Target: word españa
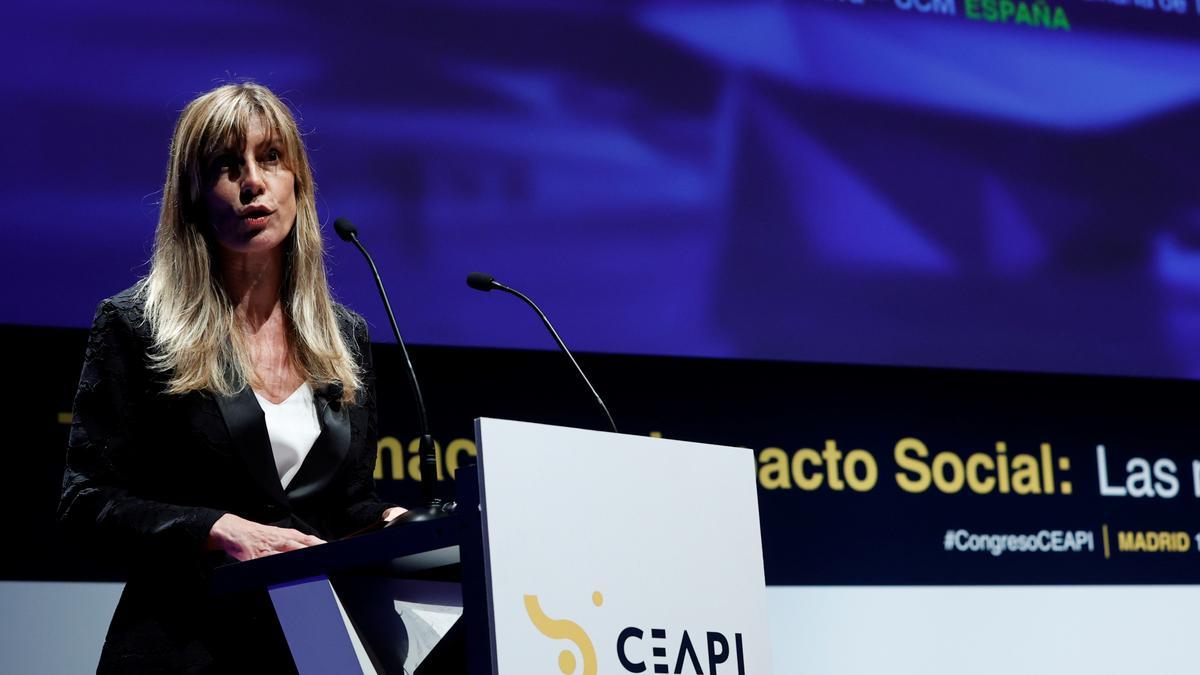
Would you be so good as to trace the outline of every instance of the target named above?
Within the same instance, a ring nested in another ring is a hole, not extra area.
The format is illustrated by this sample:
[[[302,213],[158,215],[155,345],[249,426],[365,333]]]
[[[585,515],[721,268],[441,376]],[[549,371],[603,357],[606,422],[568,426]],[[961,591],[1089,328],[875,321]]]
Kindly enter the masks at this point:
[[[1005,0],[964,0],[965,13],[968,19],[985,21],[991,23],[1010,23],[1044,29],[1070,31],[1071,27],[1066,13],[1063,7],[1050,5],[1044,0],[1036,0],[1032,2]]]

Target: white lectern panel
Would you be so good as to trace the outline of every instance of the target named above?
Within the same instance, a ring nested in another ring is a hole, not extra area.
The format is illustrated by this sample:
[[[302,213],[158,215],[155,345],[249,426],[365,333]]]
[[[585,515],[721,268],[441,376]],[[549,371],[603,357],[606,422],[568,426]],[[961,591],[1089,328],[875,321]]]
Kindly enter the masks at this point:
[[[761,674],[770,672],[765,586],[757,504],[755,464],[751,450],[482,418],[476,422],[489,596],[497,672],[503,675],[646,673]]]

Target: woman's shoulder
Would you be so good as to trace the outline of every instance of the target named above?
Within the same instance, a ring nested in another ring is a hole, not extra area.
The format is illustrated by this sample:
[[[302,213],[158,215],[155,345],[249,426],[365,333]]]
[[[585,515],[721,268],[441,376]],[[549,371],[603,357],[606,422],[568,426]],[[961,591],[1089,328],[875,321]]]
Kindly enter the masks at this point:
[[[142,285],[138,283],[114,295],[107,297],[100,301],[93,318],[93,328],[120,328],[139,336],[147,331],[145,319],[145,296]]]
[[[144,311],[145,303],[145,295],[143,286],[140,282],[102,300],[100,304],[101,309],[108,308],[129,316],[141,316]]]
[[[147,364],[146,359],[152,344],[151,330],[144,318],[144,301],[138,288],[134,286],[100,301],[94,315],[85,353],[85,375],[88,371],[88,364],[94,364],[107,370],[109,377],[134,377],[131,373]]]

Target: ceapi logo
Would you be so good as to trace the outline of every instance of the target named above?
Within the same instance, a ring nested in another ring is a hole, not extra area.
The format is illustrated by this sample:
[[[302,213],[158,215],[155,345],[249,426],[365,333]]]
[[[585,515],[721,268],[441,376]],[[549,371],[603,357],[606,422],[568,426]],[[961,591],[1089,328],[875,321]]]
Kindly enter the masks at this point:
[[[581,675],[597,675],[597,661],[594,647],[587,633],[575,622],[563,619],[550,619],[541,608],[536,595],[523,595],[526,611],[537,630],[551,639],[566,639],[574,643],[580,652],[583,664]],[[571,675],[574,671],[576,663],[574,654],[568,650],[562,650],[559,655],[558,662],[561,672],[565,675]],[[597,590],[593,595],[593,602],[598,608],[603,602],[603,595]]]
[[[687,630],[673,631],[670,640],[666,628],[650,628],[645,630],[636,626],[629,626],[620,631],[614,642],[617,659],[626,672],[638,674],[648,670],[644,641],[649,641],[651,665],[655,674],[667,673],[705,675],[718,675],[718,665],[727,664],[724,672],[745,675],[743,637],[742,633],[734,633],[731,641],[724,633],[705,630],[703,638],[699,638],[700,650]],[[553,619],[544,614],[537,595],[523,595],[525,609],[535,628],[546,637],[557,640],[569,640],[578,649],[582,663],[581,675],[597,675],[598,671],[596,652],[590,636],[578,623],[564,619]],[[576,657],[570,649],[564,649],[559,653],[558,664],[563,675],[573,675],[577,664]],[[592,596],[593,603],[597,608],[603,605],[603,595],[597,590]],[[702,661],[701,653],[708,657]],[[727,663],[732,656],[733,664]]]

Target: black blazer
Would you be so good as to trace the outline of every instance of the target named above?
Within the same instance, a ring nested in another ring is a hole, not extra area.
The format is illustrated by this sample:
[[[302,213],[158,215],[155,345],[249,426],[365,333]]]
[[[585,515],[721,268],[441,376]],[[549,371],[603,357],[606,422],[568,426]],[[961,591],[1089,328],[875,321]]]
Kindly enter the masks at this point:
[[[222,552],[205,551],[206,538],[215,521],[228,511],[253,521],[296,529],[331,541],[373,523],[390,505],[376,497],[372,475],[377,454],[374,376],[365,320],[337,305],[339,327],[362,367],[364,385],[354,404],[342,403],[340,385],[323,387],[313,392],[322,432],[285,491],[280,484],[261,408],[248,386],[232,398],[200,392],[172,396],[164,393],[166,377],[148,367],[151,339],[141,300],[131,289],[102,302],[95,315],[75,402],[58,520],[70,536],[123,562],[130,576],[111,623],[100,663],[99,672],[287,672],[292,665],[266,591],[218,597],[206,593],[213,566],[234,560]]]

